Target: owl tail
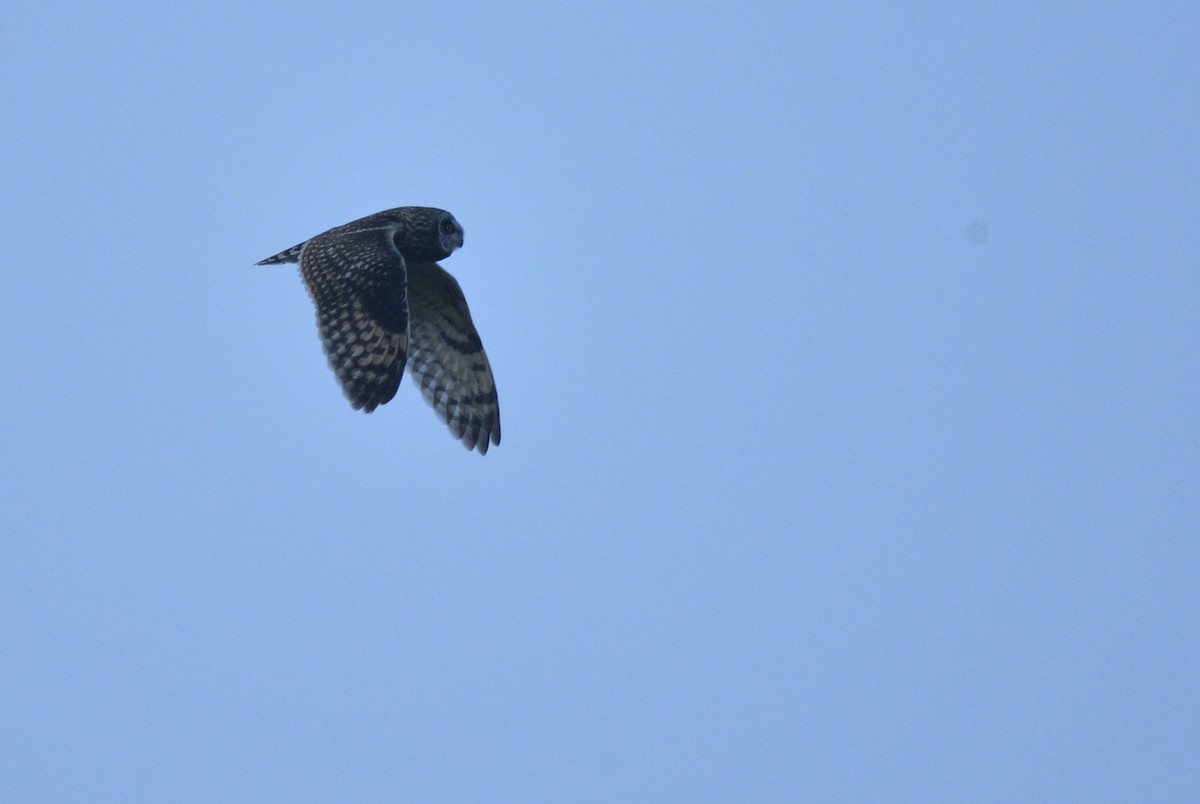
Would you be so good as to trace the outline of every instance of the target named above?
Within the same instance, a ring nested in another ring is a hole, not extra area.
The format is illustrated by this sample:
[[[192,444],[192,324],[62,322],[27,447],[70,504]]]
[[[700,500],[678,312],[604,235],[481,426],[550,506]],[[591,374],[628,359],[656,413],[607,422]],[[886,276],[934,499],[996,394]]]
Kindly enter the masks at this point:
[[[292,247],[260,261],[256,265],[264,265],[284,263],[294,263],[298,262],[301,252],[308,241],[306,241]]]

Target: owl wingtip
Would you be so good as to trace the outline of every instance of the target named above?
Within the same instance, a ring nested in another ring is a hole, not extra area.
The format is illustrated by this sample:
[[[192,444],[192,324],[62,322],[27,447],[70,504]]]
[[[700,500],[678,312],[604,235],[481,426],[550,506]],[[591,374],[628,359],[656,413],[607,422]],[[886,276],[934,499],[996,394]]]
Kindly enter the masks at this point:
[[[495,428],[490,431],[490,434],[485,431],[478,434],[474,443],[468,438],[464,438],[463,442],[467,449],[473,451],[477,451],[482,455],[486,455],[490,447],[500,445],[500,434],[497,421]]]

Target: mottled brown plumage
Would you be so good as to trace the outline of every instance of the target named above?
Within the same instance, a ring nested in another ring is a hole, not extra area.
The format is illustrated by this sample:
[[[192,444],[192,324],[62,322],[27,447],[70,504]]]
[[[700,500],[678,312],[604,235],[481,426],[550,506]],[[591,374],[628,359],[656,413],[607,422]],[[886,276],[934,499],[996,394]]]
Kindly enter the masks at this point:
[[[394,398],[407,363],[424,396],[459,441],[483,454],[500,442],[498,400],[490,366],[457,281],[436,263],[463,245],[463,230],[451,214],[442,210],[422,207],[402,207],[377,213],[335,228],[266,259],[260,265],[299,261],[301,274],[316,306],[318,325],[327,357],[353,408],[370,412]]]

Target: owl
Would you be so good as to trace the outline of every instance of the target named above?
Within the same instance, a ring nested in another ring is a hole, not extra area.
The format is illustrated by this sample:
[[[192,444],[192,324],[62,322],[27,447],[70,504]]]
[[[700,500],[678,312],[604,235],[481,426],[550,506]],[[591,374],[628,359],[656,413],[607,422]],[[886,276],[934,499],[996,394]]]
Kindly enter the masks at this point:
[[[379,212],[326,231],[256,264],[299,263],[300,273],[316,307],[317,322],[327,359],[353,408],[369,413],[394,398],[407,364],[425,399],[467,449],[486,454],[490,445],[499,445],[501,436],[497,393],[489,363],[458,282],[437,263],[463,245],[463,228],[448,211],[425,207],[400,207]]]

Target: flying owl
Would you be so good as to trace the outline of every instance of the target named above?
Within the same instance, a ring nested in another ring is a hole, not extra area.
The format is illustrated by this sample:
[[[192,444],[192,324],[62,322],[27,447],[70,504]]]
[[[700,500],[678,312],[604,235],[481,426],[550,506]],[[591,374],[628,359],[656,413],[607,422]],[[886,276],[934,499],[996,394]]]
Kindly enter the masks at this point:
[[[486,454],[490,445],[499,445],[501,436],[497,394],[490,366],[457,280],[436,263],[463,245],[463,228],[448,211],[424,207],[401,207],[380,212],[329,230],[257,263],[261,265],[296,262],[316,307],[317,321],[327,359],[352,406],[368,413],[395,397],[406,364],[428,402],[466,448]]]

